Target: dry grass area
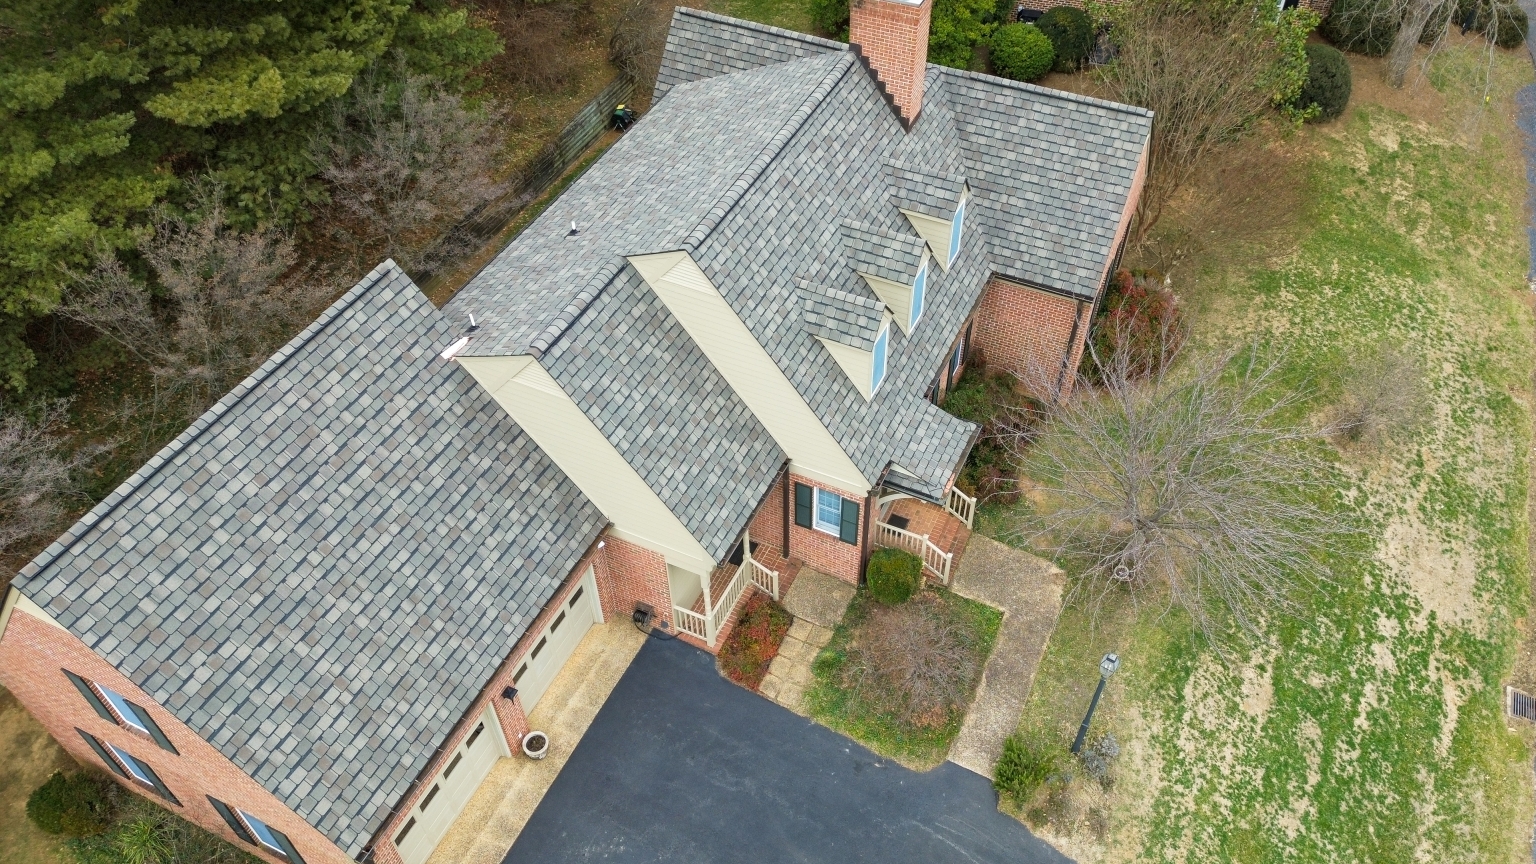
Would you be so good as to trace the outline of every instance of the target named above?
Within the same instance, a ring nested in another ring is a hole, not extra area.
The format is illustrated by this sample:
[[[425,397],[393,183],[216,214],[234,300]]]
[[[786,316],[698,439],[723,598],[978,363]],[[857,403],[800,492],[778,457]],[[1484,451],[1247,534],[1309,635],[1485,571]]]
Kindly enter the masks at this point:
[[[1442,54],[1401,92],[1384,87],[1380,61],[1352,57],[1355,98],[1343,118],[1296,131],[1261,130],[1176,201],[1131,261],[1166,268],[1194,321],[1194,345],[1216,347],[1256,337],[1283,357],[1286,383],[1310,393],[1301,413],[1320,425],[1337,411],[1360,360],[1387,344],[1418,358],[1424,377],[1425,417],[1411,434],[1327,444],[1336,505],[1353,509],[1369,528],[1354,548],[1328,561],[1332,580],[1303,592],[1301,615],[1265,621],[1260,639],[1226,663],[1206,645],[1184,615],[1155,603],[1065,610],[1038,674],[1022,726],[1058,736],[1064,749],[1088,701],[1102,652],[1118,651],[1125,664],[1112,681],[1095,725],[1114,732],[1123,748],[1110,791],[1078,778],[1042,793],[1021,815],[1079,862],[1529,861],[1533,805],[1530,728],[1510,728],[1501,713],[1504,680],[1530,680],[1530,597],[1528,487],[1532,397],[1532,314],[1525,284],[1524,173],[1513,117],[1515,92],[1534,77],[1525,50],[1487,55],[1463,42]],[[983,515],[983,531],[1009,516],[995,509]]]
[[[26,801],[31,792],[40,785],[55,771],[75,769],[75,762],[23,708],[7,690],[0,688],[0,864],[57,864],[58,840],[34,827],[25,814]]]

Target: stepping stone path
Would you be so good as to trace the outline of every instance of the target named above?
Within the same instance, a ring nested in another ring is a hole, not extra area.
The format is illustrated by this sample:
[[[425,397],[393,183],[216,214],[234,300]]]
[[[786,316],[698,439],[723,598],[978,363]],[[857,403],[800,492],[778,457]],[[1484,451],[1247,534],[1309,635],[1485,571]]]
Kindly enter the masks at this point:
[[[836,578],[805,567],[799,572],[783,600],[783,604],[794,618],[790,629],[758,690],[760,694],[801,715],[807,715],[803,705],[804,692],[812,680],[811,667],[817,654],[831,640],[833,629],[842,618],[856,591],[854,586]]]

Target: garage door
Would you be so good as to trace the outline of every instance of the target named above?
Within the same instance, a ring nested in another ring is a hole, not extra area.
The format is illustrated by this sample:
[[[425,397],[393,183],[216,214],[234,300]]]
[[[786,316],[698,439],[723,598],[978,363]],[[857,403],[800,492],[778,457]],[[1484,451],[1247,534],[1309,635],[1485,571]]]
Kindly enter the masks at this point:
[[[488,707],[427,787],[427,791],[416,804],[410,818],[396,835],[395,844],[405,864],[423,864],[469,799],[499,758],[510,754],[492,708]]]
[[[590,567],[578,585],[540,635],[514,672],[513,680],[524,711],[530,713],[586,633],[602,619],[593,571]]]

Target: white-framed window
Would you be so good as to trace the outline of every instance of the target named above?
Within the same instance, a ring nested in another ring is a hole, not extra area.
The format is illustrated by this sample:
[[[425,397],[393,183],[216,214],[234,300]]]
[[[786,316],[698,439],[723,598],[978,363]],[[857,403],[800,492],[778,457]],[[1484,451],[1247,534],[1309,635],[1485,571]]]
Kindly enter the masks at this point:
[[[159,786],[152,772],[143,764],[122,749],[110,743],[106,743],[113,756],[130,775],[134,779],[146,786],[158,790]]]
[[[886,375],[888,347],[890,327],[888,322],[882,328],[874,343],[872,369],[871,394],[878,390]]]
[[[147,735],[151,734],[149,724],[122,695],[98,683],[92,682],[107,702],[122,724],[130,729]]]
[[[260,819],[242,810],[236,810],[237,814],[260,846],[282,857],[287,858],[287,852],[278,839],[275,832]]]
[[[908,330],[913,329],[923,314],[925,300],[926,284],[928,273],[927,257],[924,254],[922,263],[913,284],[911,308]]]
[[[963,233],[963,223],[965,210],[968,199],[963,198],[958,206],[952,221],[952,225],[948,258],[948,264],[952,265],[958,257]]]
[[[839,535],[841,529],[843,500],[839,495],[824,489],[815,488],[816,504],[814,515],[814,526],[817,530],[834,535]]]

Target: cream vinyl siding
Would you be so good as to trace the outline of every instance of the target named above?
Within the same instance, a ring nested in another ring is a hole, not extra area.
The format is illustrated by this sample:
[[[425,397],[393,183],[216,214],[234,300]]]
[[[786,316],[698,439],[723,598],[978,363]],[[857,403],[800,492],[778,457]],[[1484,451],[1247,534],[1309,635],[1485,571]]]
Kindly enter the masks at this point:
[[[952,221],[938,219],[903,209],[901,211],[928,246],[933,257],[947,273],[949,257],[949,244],[952,226]]]
[[[515,420],[613,524],[616,535],[662,554],[670,563],[699,572],[711,572],[715,563],[696,539],[549,374],[529,356],[478,357],[459,356],[457,360]]]
[[[869,274],[861,272],[859,274],[889,310],[895,322],[904,334],[911,334],[911,310],[915,286],[911,284],[902,284]],[[930,257],[925,249],[919,269]],[[929,277],[930,282],[933,274],[930,272]]]
[[[790,458],[794,472],[862,499],[872,484],[855,465],[790,382],[687,252],[679,251],[628,258],[633,265],[751,411]],[[864,379],[870,378],[867,366]]]
[[[4,604],[0,608],[0,638],[2,638],[13,611],[18,609],[37,619],[67,632],[66,628],[52,616],[35,603],[23,595],[14,587],[9,587]]]
[[[873,368],[873,353],[855,348],[821,337],[815,337],[824,345],[864,398],[869,401],[874,395],[871,388]]]

